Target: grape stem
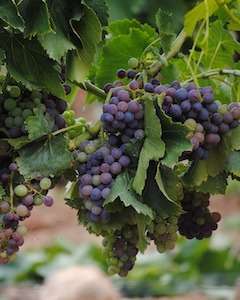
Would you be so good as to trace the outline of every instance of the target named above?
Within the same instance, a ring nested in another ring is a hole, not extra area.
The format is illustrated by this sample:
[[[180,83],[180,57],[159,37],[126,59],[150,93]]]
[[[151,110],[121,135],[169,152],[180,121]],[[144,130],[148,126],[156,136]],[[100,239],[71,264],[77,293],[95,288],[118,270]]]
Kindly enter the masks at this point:
[[[220,75],[232,75],[238,77],[240,77],[240,70],[234,69],[212,69],[214,70],[209,70],[196,75],[195,76],[196,78],[201,79],[207,78]],[[183,83],[185,84],[190,82],[193,81],[193,78],[189,78]]]
[[[94,94],[94,95],[104,99],[106,98],[106,93],[101,89],[96,86],[89,81],[80,82],[74,81],[69,81],[73,84],[81,88],[82,89],[91,93]]]
[[[170,59],[177,55],[177,54],[180,50],[187,37],[187,35],[184,30],[182,30],[177,37],[173,43],[171,47],[171,49],[167,54],[163,54],[161,57],[163,58],[159,61],[154,62],[150,67],[149,72],[149,74],[153,76],[154,77],[159,73],[163,66],[164,67]]]
[[[14,208],[13,197],[14,199],[13,184],[13,173],[11,173],[10,178],[10,204],[12,212]]]

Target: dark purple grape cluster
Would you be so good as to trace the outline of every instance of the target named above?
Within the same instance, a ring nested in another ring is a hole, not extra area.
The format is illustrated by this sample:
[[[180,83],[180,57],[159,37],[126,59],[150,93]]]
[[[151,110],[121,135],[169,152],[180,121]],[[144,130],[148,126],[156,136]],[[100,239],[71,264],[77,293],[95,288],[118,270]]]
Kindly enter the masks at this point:
[[[139,250],[137,246],[138,240],[138,233],[137,226],[133,225],[126,225],[120,230],[115,231],[109,236],[103,240],[103,244],[105,248],[105,253],[107,258],[108,266],[109,266],[108,271],[110,275],[118,274],[123,277],[127,276],[128,272],[132,270],[135,264],[137,254],[138,254]]]
[[[103,124],[104,129],[111,137],[110,143],[115,143],[119,142],[124,144],[129,142],[132,139],[143,139],[144,137],[143,123],[144,115],[143,105],[137,101],[132,99],[129,92],[123,88],[119,88],[112,89],[112,96],[109,103],[104,104],[103,109],[103,113],[101,117]]]
[[[38,180],[33,180],[30,182],[25,182],[19,173],[16,163],[6,163],[6,168],[3,164],[0,168],[0,188],[5,192],[0,202],[0,263],[7,263],[11,258],[19,249],[23,245],[24,241],[23,236],[26,230],[24,226],[20,223],[31,216],[31,212],[34,206],[40,205],[43,203],[48,207],[53,206],[53,198],[47,195],[48,190],[52,187],[52,181],[48,178],[42,178]]]
[[[31,92],[16,85],[7,86],[6,90],[0,97],[0,113],[1,117],[0,122],[0,127],[5,129],[1,132],[3,137],[8,136],[6,137],[15,138],[27,135],[27,131],[25,121],[30,117],[34,115],[34,110],[39,109],[43,112],[46,117],[51,119],[54,122],[53,131],[63,128],[66,126],[64,119],[62,115],[67,108],[67,103],[63,100],[49,94],[41,92],[35,91]]]
[[[179,217],[178,222],[179,233],[184,236],[188,239],[196,238],[200,240],[202,239],[211,237],[213,231],[215,231],[218,227],[217,223],[221,220],[221,215],[216,212],[211,213],[208,208],[209,204],[209,194],[191,192],[186,193],[182,202],[182,207],[184,211]]]
[[[157,248],[158,252],[163,253],[170,250],[174,249],[177,241],[177,237],[178,225],[177,227],[178,220],[178,216],[176,215],[177,216],[156,217],[152,231],[148,233],[149,238],[154,241],[155,244]]]
[[[99,140],[93,140],[91,141],[87,141],[82,143],[77,151],[75,151],[75,157],[80,163],[78,170],[79,178],[78,176],[79,188],[79,195],[83,202],[83,206],[86,211],[89,221],[96,222],[107,222],[109,219],[109,215],[107,211],[103,206],[105,199],[109,196],[114,179],[126,168],[130,165],[130,159],[124,152],[124,147],[113,147],[107,143],[104,145],[99,147]]]

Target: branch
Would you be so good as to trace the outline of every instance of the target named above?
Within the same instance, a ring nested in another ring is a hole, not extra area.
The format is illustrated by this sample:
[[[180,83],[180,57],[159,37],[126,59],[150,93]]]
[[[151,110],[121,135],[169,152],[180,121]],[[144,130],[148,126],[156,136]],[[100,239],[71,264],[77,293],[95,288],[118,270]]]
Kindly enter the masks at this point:
[[[175,56],[179,52],[182,47],[182,46],[185,41],[187,36],[183,29],[177,37],[173,43],[170,51],[168,52],[170,53],[164,54],[162,56],[162,60],[160,61],[154,62],[150,68],[149,72],[153,77],[157,75],[160,71],[164,65],[166,65],[168,61],[169,60]]]
[[[82,82],[72,81],[70,80],[71,83],[79,87],[84,90],[89,92],[101,98],[105,99],[107,95],[106,94],[104,91],[93,84],[89,81],[85,81],[81,83]]]
[[[220,75],[232,75],[238,77],[240,77],[240,70],[234,69],[214,69],[212,70],[206,71],[199,74],[195,75],[196,78],[201,79],[207,78]],[[192,78],[187,79],[184,83],[188,83],[192,81],[194,79]]]

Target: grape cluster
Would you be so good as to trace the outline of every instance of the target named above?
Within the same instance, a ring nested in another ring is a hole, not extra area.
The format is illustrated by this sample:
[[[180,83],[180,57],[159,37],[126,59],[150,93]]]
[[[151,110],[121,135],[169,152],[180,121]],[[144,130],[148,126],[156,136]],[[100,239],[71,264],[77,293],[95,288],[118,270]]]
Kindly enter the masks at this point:
[[[8,86],[5,91],[0,97],[0,115],[1,113],[0,127],[5,128],[4,132],[6,136],[12,138],[16,138],[22,136],[27,135],[27,130],[25,124],[25,122],[27,119],[35,114],[36,109],[39,109],[44,112],[46,118],[49,118],[54,121],[54,126],[53,131],[60,129],[65,127],[65,122],[62,113],[66,110],[67,106],[65,101],[54,96],[41,92],[35,91],[31,92],[16,85]]]
[[[53,198],[47,195],[48,190],[52,187],[52,182],[50,178],[42,178],[38,180],[33,180],[30,182],[25,182],[23,178],[19,173],[16,163],[7,163],[6,166],[1,166],[0,173],[0,187],[4,190],[4,194],[0,202],[0,263],[7,263],[23,244],[24,240],[23,236],[27,229],[20,223],[30,216],[33,207],[40,205],[43,203],[48,207],[53,206]]]
[[[179,233],[184,236],[188,239],[196,238],[200,240],[204,238],[209,238],[212,234],[213,231],[217,229],[218,225],[217,223],[221,220],[221,215],[216,212],[211,213],[208,208],[209,204],[209,194],[190,192],[186,193],[182,202],[182,206],[184,213],[180,215],[178,221]]]
[[[80,163],[78,170],[79,178],[78,177],[79,187],[79,195],[83,202],[85,211],[86,210],[89,221],[96,222],[107,222],[109,219],[109,214],[103,206],[103,203],[110,193],[114,178],[121,173],[124,169],[128,167],[130,163],[130,158],[126,155],[125,155],[123,147],[113,147],[106,143],[105,145],[101,146],[100,140],[93,140],[91,141],[87,141],[82,143],[77,151],[75,151],[75,157]]]
[[[157,250],[161,253],[174,249],[177,241],[177,237],[178,225],[177,227],[178,220],[178,216],[162,217],[158,216],[154,221],[153,231],[149,232],[148,235],[152,241],[153,240],[157,248]]]
[[[124,144],[129,142],[132,139],[142,139],[144,136],[143,124],[144,114],[143,105],[136,100],[132,100],[129,92],[123,88],[120,87],[111,89],[112,95],[109,103],[104,104],[103,109],[103,113],[101,117],[101,121],[103,122],[103,127],[105,131],[110,135],[110,143],[117,144],[115,143],[120,143]]]
[[[109,268],[108,269],[109,274],[113,275],[114,274],[118,274],[123,277],[127,275],[129,271],[133,268],[135,263],[137,254],[138,254],[139,250],[137,246],[138,240],[138,233],[136,225],[126,225],[120,230],[115,231],[111,234],[113,235],[109,235],[103,240],[103,244],[105,248],[105,252]]]

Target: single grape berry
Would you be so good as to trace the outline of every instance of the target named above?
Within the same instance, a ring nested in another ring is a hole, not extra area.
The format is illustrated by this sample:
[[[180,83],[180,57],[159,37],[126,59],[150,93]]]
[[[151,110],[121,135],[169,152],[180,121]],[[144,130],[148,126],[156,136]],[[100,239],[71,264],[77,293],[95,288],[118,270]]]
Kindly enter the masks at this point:
[[[25,197],[27,195],[28,191],[27,187],[25,185],[21,184],[19,185],[17,185],[14,189],[14,194],[15,192],[16,196],[21,197]]]
[[[52,184],[51,180],[48,178],[45,178],[41,179],[41,180],[39,184],[41,189],[44,190],[49,190]]]

